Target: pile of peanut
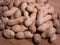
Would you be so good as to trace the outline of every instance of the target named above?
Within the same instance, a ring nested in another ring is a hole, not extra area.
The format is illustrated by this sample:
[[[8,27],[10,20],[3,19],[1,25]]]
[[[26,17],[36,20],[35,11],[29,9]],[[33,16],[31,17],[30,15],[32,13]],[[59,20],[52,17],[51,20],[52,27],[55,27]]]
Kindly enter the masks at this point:
[[[50,0],[0,0],[0,30],[4,31],[2,33],[4,37],[9,38],[7,39],[14,38],[15,37],[19,39],[23,39],[28,38],[28,39],[33,38],[35,43],[38,45],[39,43],[40,45],[41,39],[51,38],[49,39],[51,43],[52,42],[53,42],[57,39],[56,30],[56,26],[57,28],[58,29],[60,25],[59,24],[58,15],[57,14],[53,14],[55,10],[54,8],[50,6],[48,2]]]

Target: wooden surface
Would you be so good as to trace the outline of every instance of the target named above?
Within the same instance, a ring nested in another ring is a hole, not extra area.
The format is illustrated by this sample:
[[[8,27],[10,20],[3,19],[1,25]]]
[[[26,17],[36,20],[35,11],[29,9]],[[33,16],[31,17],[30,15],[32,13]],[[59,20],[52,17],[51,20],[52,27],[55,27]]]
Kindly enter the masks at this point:
[[[1,32],[0,33],[0,45],[35,45],[32,41],[31,39],[19,39],[21,40],[13,39],[6,39],[2,37]],[[40,45],[60,45],[60,34],[58,34],[57,37],[58,37],[56,41],[55,42],[50,44],[48,41],[49,40],[44,39],[42,40]],[[60,0],[51,0],[48,2],[58,10],[56,11],[59,11],[60,13],[60,5],[59,7],[60,3]]]

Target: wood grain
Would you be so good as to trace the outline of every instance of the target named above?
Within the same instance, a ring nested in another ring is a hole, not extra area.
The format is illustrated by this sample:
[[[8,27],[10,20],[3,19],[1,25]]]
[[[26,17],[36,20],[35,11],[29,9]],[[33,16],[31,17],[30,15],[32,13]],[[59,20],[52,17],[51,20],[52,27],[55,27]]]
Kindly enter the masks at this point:
[[[32,41],[32,39],[22,39],[18,40],[13,38],[14,39],[7,39],[3,38],[1,32],[3,31],[0,31],[0,45],[35,45]],[[58,34],[57,37],[58,37],[57,40],[53,43],[49,43],[48,40],[44,39],[42,39],[42,41],[40,45],[60,45],[60,34]],[[55,10],[56,8],[59,13],[60,11],[60,5],[59,7],[60,3],[60,0],[49,0],[49,2],[51,5],[51,6],[55,7]]]

